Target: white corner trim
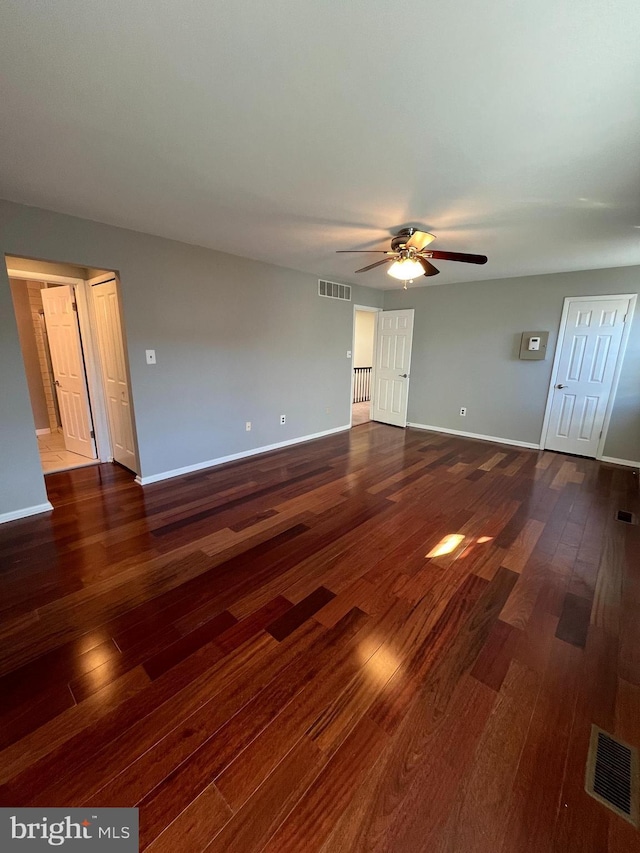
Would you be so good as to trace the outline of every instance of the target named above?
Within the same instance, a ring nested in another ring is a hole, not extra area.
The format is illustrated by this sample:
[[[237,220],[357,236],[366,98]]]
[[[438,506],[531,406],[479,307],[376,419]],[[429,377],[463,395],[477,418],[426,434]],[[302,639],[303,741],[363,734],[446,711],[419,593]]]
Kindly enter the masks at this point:
[[[540,449],[540,445],[536,443],[525,442],[482,434],[477,434],[469,432],[447,428],[410,422],[406,425],[410,427],[448,434],[469,438],[482,440],[519,447],[534,449]]]
[[[601,456],[597,461],[621,465],[635,468],[640,469],[640,461],[627,460],[613,457],[605,456]]]
[[[324,437],[350,429],[350,424],[284,441],[213,459],[176,469],[171,470],[148,476],[136,476],[135,482],[142,486],[209,468],[256,455]]]
[[[36,432],[35,430],[37,436],[51,433],[51,429],[49,428],[44,428],[40,429],[36,429]]]
[[[6,513],[0,514],[0,524],[3,523],[12,521],[53,510],[52,504],[48,501],[42,504],[28,507],[12,511]]]

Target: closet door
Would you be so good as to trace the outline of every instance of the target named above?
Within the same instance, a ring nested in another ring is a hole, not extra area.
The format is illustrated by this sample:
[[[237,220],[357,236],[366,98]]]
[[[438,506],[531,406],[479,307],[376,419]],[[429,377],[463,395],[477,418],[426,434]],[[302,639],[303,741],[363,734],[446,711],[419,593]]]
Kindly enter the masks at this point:
[[[113,458],[132,471],[137,471],[132,412],[130,401],[130,393],[126,363],[119,302],[116,280],[112,280],[92,285],[91,292],[95,315],[102,375],[105,392]]]

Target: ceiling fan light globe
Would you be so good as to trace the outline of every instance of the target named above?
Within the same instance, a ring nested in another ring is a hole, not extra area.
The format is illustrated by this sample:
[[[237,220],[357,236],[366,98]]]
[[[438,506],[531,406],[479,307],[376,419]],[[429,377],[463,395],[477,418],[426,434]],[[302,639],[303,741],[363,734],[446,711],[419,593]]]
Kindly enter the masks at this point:
[[[401,281],[409,281],[418,277],[424,274],[424,269],[418,260],[407,258],[396,260],[388,269],[387,274]]]

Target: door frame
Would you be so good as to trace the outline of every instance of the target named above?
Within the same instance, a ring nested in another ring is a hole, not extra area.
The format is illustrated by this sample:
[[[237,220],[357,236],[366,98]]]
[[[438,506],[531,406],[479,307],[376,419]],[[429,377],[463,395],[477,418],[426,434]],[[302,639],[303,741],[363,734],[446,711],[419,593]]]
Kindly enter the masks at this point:
[[[603,455],[623,362],[630,333],[637,300],[637,294],[601,294],[593,296],[575,296],[565,297],[558,332],[553,363],[540,439],[540,450],[545,449],[551,414],[553,395],[566,329],[568,314],[572,302],[592,302],[624,299],[629,301],[629,307],[626,316],[605,413],[601,435],[598,444],[595,459],[601,460]]]
[[[102,463],[113,461],[110,433],[108,422],[99,351],[89,283],[81,278],[7,268],[9,278],[57,284],[73,285],[78,309],[77,313],[83,351],[86,377],[98,458],[94,461]],[[132,394],[130,394],[132,405],[132,420],[137,467],[139,470],[139,459]],[[130,383],[128,360],[125,346],[125,356],[128,378]],[[114,277],[119,287],[118,275],[114,272],[109,274],[109,278]],[[126,340],[123,326],[123,340]]]
[[[352,341],[350,365],[351,378],[350,383],[349,412],[349,428],[353,428],[353,403],[354,381],[354,369],[353,365],[355,350],[356,320],[356,312],[361,311],[377,314],[384,310],[381,308],[354,304],[352,318]],[[377,333],[377,318],[374,330],[374,335],[372,355],[372,374],[370,382],[371,393],[370,402],[370,413],[373,401],[373,390],[374,386],[373,379],[373,372],[375,364]]]

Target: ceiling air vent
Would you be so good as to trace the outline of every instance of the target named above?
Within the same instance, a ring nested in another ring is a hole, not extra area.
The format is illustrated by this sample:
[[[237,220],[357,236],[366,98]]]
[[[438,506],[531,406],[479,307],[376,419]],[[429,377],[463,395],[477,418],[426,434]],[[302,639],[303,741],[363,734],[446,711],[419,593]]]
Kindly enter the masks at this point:
[[[337,283],[320,279],[318,282],[318,293],[320,296],[347,301],[351,301],[351,286]]]

